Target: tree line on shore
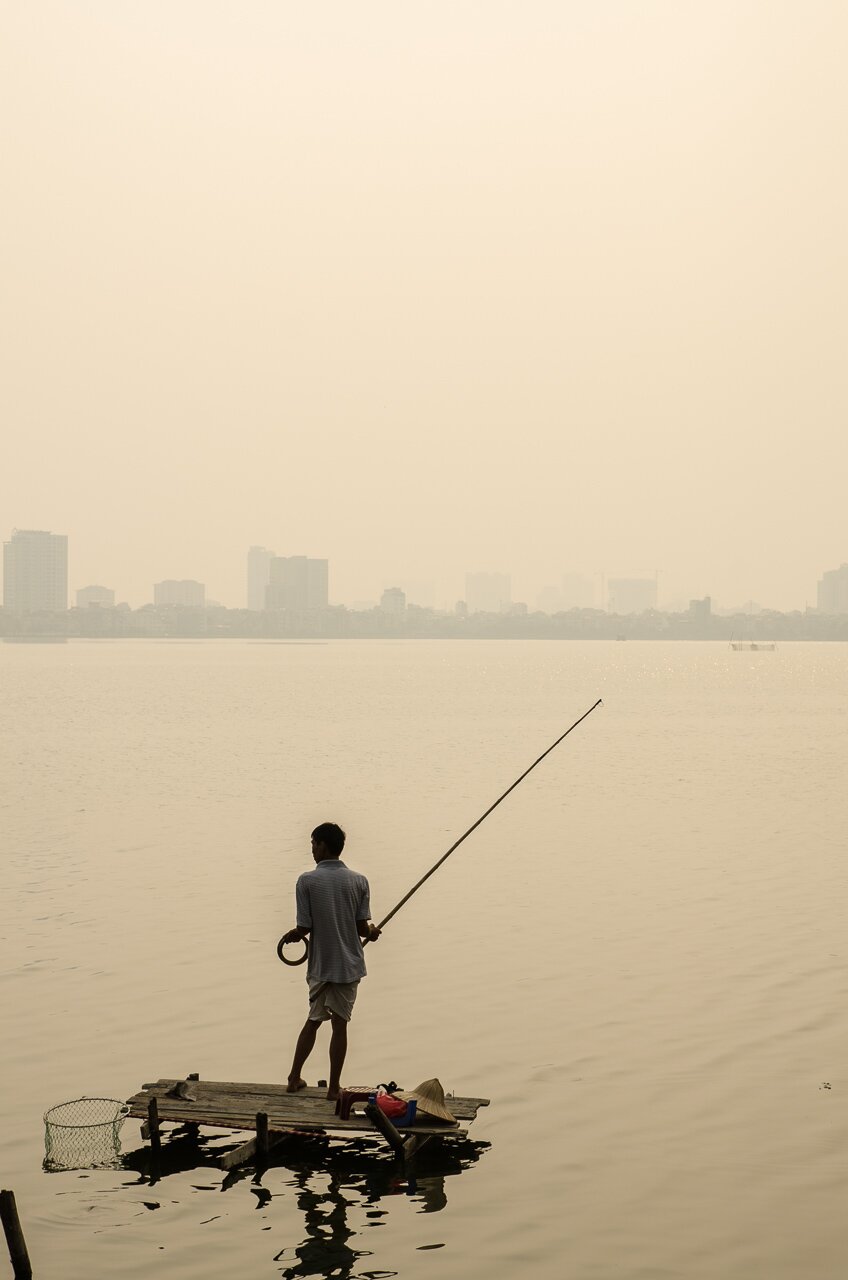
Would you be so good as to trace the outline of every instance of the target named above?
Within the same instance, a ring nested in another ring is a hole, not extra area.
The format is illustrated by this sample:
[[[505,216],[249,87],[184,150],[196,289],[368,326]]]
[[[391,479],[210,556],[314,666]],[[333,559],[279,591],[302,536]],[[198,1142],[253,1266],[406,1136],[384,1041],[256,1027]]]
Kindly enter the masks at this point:
[[[6,638],[71,638],[114,639],[130,638],[253,639],[257,640],[406,638],[414,639],[545,639],[773,641],[848,640],[848,614],[823,614],[812,610],[787,612],[765,610],[754,614],[723,615],[667,612],[653,609],[638,614],[618,615],[595,609],[575,609],[553,614],[534,612],[458,614],[410,605],[402,613],[389,613],[378,608],[360,611],[337,606],[307,611],[229,609],[219,605],[200,608],[148,605],[132,611],[129,607],[72,609],[63,612],[18,614],[0,608],[0,635]]]

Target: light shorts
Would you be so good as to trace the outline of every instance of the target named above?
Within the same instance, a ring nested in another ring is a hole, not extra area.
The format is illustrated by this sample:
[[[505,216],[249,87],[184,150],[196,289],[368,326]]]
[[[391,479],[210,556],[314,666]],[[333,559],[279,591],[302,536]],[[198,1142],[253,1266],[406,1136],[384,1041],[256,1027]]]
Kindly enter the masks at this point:
[[[346,1021],[350,1021],[359,985],[359,980],[350,983],[340,984],[312,980],[309,984],[309,1020],[321,1022],[329,1019],[334,1013]]]

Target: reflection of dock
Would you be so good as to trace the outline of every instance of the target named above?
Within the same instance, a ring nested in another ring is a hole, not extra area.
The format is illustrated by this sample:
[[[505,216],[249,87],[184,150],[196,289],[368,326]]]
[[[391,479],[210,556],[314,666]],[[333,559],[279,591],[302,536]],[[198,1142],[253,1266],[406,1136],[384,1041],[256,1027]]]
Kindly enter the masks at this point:
[[[347,1138],[356,1134],[382,1135],[397,1154],[410,1155],[431,1139],[465,1138],[468,1123],[472,1122],[481,1106],[488,1105],[488,1099],[447,1097],[448,1107],[460,1123],[454,1126],[433,1120],[419,1112],[413,1127],[406,1129],[395,1128],[381,1112],[364,1102],[355,1103],[346,1119],[335,1113],[335,1103],[326,1099],[326,1089],[307,1088],[290,1095],[284,1085],[202,1081],[192,1078],[185,1080],[167,1078],[143,1086],[141,1091],[128,1100],[129,1115],[146,1121],[141,1131],[156,1151],[161,1142],[159,1126],[164,1123],[251,1131],[256,1136],[221,1158],[221,1166],[228,1169],[255,1156],[261,1158],[280,1141],[297,1133],[325,1133]]]

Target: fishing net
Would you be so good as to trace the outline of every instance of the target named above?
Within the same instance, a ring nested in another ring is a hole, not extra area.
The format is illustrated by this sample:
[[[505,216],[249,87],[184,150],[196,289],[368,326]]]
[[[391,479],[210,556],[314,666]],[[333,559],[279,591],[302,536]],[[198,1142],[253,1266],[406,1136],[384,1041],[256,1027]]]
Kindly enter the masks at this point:
[[[120,1161],[120,1130],[129,1109],[125,1104],[113,1099],[84,1097],[51,1107],[44,1115],[45,1129],[45,1150],[44,1169],[53,1171],[112,1166]]]

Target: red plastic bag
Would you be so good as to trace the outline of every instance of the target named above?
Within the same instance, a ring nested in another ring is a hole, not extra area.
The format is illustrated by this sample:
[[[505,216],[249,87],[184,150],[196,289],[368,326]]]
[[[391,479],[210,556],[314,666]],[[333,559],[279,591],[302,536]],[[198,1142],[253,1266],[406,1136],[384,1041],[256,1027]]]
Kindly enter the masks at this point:
[[[407,1102],[399,1098],[395,1098],[390,1094],[382,1092],[377,1094],[376,1099],[376,1105],[390,1119],[394,1120],[403,1118],[407,1111]]]

